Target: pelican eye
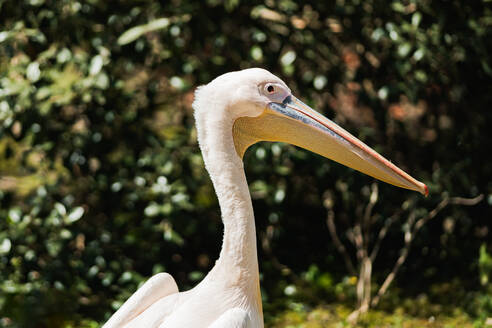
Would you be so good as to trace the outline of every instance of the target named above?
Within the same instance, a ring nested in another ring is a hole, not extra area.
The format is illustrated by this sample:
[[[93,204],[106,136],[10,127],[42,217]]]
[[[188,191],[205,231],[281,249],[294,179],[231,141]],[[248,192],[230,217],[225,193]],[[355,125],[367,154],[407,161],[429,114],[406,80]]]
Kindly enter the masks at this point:
[[[271,82],[270,82],[263,84],[259,85],[259,90],[262,95],[266,96],[269,100],[274,102],[281,103],[286,97],[290,95],[290,91],[286,87],[279,83]]]

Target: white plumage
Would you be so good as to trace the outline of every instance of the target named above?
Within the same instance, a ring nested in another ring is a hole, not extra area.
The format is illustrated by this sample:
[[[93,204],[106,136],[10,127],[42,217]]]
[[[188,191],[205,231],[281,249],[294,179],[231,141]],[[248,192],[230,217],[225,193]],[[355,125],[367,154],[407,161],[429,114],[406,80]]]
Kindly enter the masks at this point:
[[[394,185],[426,193],[426,186],[402,171],[344,130],[295,98],[284,82],[266,70],[255,68],[226,74],[197,89],[193,105],[199,142],[206,168],[210,175],[218,198],[224,225],[224,235],[221,253],[214,267],[196,287],[180,293],[174,280],[168,273],[161,273],[151,278],[124,303],[103,328],[129,327],[150,328],[198,328],[202,327],[219,328],[252,328],[263,327],[263,319],[258,268],[255,225],[252,205],[242,161],[243,152],[253,143],[264,140],[289,142],[310,150]]]

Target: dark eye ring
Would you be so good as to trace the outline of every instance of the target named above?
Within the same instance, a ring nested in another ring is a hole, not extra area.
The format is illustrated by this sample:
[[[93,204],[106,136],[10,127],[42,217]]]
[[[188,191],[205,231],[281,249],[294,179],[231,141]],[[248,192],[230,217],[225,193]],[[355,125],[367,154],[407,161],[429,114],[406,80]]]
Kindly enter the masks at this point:
[[[266,89],[268,93],[272,94],[273,93],[275,92],[275,89],[273,85],[268,85]]]

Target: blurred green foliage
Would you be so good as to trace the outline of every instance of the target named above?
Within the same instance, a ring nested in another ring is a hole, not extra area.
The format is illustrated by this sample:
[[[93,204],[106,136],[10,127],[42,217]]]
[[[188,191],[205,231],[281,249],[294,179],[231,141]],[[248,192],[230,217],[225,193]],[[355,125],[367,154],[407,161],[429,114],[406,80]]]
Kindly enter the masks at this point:
[[[433,208],[442,197],[486,195],[487,200],[473,208],[449,208],[422,230],[388,300],[380,306],[392,312],[403,299],[423,295],[432,303],[452,305],[479,323],[492,315],[490,271],[492,183],[490,162],[492,111],[492,9],[489,1],[366,0],[306,1],[174,0],[165,2],[124,0],[116,3],[102,0],[0,0],[0,327],[28,327],[98,326],[147,278],[160,271],[170,272],[183,290],[192,286],[211,268],[219,252],[222,230],[216,199],[197,146],[191,107],[194,87],[228,71],[255,66],[264,67],[282,77],[301,98],[426,183],[431,193],[428,199],[382,184],[375,212],[380,219],[400,209],[421,214]],[[354,284],[328,237],[322,200],[328,191],[340,226],[349,226],[369,197],[372,179],[287,144],[258,144],[248,151],[245,161],[256,213],[264,301],[267,321],[282,327],[290,324],[275,316],[289,307],[333,302],[353,304]],[[384,277],[402,245],[401,233],[396,226],[386,241],[374,269],[376,276]],[[463,322],[448,326],[465,327]]]
[[[328,307],[323,307],[319,306],[315,308],[306,310],[298,304],[290,309],[283,312],[272,322],[271,327],[278,328],[295,328],[299,327],[306,328],[340,328],[344,327],[363,328],[399,327],[410,328],[432,328],[449,327],[474,328],[484,323],[481,322],[473,323],[468,316],[458,310],[454,313],[450,315],[444,314],[432,314],[425,318],[413,317],[403,313],[403,308],[396,309],[394,314],[388,315],[388,313],[380,311],[372,311],[355,325],[351,325],[343,321],[352,310],[344,306]],[[413,306],[422,306],[422,304],[418,304],[412,303]],[[430,304],[423,304],[424,306]]]

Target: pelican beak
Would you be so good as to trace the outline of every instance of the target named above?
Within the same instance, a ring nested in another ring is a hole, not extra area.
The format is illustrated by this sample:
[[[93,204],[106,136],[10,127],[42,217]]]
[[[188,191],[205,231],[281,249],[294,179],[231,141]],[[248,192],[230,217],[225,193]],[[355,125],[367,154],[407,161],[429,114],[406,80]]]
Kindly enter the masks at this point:
[[[286,142],[311,151],[380,180],[399,187],[417,191],[426,196],[428,192],[427,186],[423,183],[416,180],[345,130],[291,95],[286,98],[282,103],[273,102],[268,104],[264,112],[256,117],[241,117],[235,121],[233,129],[234,141],[237,153],[242,158],[247,148],[254,143],[261,141]]]

